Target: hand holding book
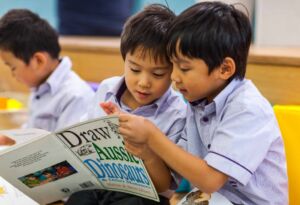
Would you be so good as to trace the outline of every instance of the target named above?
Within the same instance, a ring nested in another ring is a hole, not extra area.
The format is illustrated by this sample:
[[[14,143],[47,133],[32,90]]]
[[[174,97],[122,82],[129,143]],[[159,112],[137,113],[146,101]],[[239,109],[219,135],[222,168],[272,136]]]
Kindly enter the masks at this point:
[[[0,146],[10,146],[15,144],[16,143],[15,140],[14,140],[11,138],[10,138],[7,136],[0,134]]]

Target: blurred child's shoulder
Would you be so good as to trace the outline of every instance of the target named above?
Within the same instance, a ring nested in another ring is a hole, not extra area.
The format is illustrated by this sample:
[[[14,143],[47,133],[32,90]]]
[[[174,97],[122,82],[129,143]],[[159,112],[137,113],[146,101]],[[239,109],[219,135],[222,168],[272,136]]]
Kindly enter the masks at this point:
[[[125,81],[124,77],[120,76],[116,76],[108,78],[107,78],[100,82],[99,85],[97,92],[107,91],[115,89],[116,87],[120,85],[124,82],[125,82]]]
[[[114,86],[122,81],[123,78],[124,80],[124,77],[120,76],[112,76],[114,77],[107,78],[100,82],[101,85],[110,86]]]

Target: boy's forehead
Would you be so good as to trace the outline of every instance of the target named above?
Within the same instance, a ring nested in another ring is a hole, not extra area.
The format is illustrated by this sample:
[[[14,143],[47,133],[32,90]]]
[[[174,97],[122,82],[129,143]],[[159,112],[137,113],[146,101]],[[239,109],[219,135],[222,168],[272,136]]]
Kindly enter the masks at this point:
[[[172,62],[177,62],[188,63],[189,59],[190,60],[192,59],[188,56],[182,54],[181,47],[181,41],[179,38],[176,42],[176,46],[174,52],[172,52],[172,56],[171,54],[170,58]]]
[[[8,58],[12,59],[17,58],[16,56],[12,51],[8,50],[0,50],[0,55],[5,57]]]
[[[167,60],[165,56],[163,56],[155,55],[149,48],[148,50],[144,49],[137,49],[133,52],[127,53],[126,58],[130,63],[135,64],[140,64],[151,65],[157,67],[161,67],[163,68],[168,67],[171,65],[169,61]]]
[[[181,63],[189,63],[192,59],[189,57],[184,55],[180,52],[177,53],[177,51],[172,57],[171,55],[171,60],[172,62]]]

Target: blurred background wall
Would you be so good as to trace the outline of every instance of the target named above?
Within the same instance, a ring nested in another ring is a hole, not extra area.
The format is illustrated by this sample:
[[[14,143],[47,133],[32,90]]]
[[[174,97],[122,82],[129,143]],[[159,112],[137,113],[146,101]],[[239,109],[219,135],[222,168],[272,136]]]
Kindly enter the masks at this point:
[[[9,10],[11,9],[20,8],[25,8],[29,9],[34,12],[39,14],[39,15],[47,20],[53,27],[57,28],[57,1],[59,0],[0,0],[0,16],[1,16]]]
[[[6,12],[11,9],[16,8],[27,8],[38,14],[42,17],[46,19],[53,27],[58,28],[57,5],[58,0],[0,0],[0,16],[1,16]],[[179,13],[186,8],[195,3],[195,0],[167,0],[168,4],[172,10],[178,14]],[[133,4],[132,13],[134,13],[138,11],[146,5],[148,4],[155,3],[160,3],[166,5],[166,1],[164,0],[132,0],[134,5]],[[88,3],[88,1],[84,2],[83,0],[82,3]]]
[[[253,44],[261,46],[300,46],[300,28],[298,25],[300,21],[300,11],[299,13],[300,4],[300,0],[284,0],[286,1],[277,0],[220,0],[229,3],[233,3],[242,2],[248,9],[250,18],[253,25]],[[1,16],[10,9],[15,8],[27,8],[37,13],[42,17],[48,20],[51,25],[58,30],[58,25],[59,21],[58,16],[58,1],[68,1],[66,0],[0,0],[0,16]],[[168,5],[175,13],[179,13],[196,2],[200,2],[202,0],[167,0]],[[132,14],[138,11],[146,5],[152,3],[161,3],[166,5],[166,0],[131,0],[132,4],[131,14]],[[82,4],[93,4],[91,0],[81,1]],[[104,7],[105,3],[103,3]]]

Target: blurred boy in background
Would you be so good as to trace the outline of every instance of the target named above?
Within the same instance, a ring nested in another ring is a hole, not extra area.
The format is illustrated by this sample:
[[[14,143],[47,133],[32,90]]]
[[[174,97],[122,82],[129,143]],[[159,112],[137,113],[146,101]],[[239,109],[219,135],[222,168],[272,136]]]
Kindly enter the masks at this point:
[[[22,127],[27,128],[38,128],[50,131],[54,131],[72,124],[79,122],[80,117],[87,111],[87,106],[94,95],[92,89],[71,69],[72,65],[71,60],[67,57],[60,58],[59,55],[61,49],[58,40],[58,36],[56,32],[47,22],[31,11],[24,9],[14,9],[6,13],[0,20],[0,56],[3,61],[11,70],[13,77],[30,88],[31,92],[29,104],[29,117],[28,122]]]

